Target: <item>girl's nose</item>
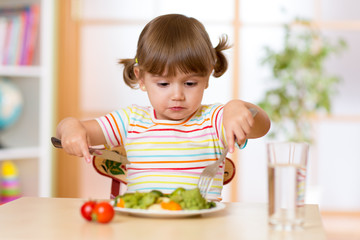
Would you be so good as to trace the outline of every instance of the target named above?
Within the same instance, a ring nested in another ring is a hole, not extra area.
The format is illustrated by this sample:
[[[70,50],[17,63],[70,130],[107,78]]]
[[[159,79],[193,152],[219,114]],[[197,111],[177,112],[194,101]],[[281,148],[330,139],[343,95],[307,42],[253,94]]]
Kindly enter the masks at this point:
[[[174,86],[174,87],[172,95],[172,100],[175,101],[180,101],[185,99],[185,94],[184,96],[183,88],[179,86]]]

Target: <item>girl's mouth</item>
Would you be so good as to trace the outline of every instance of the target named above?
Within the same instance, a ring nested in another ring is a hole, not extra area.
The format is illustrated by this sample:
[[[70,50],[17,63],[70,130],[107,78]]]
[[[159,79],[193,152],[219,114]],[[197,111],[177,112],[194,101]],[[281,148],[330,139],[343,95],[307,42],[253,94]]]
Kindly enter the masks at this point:
[[[173,111],[179,111],[185,109],[182,107],[171,107],[170,109]]]

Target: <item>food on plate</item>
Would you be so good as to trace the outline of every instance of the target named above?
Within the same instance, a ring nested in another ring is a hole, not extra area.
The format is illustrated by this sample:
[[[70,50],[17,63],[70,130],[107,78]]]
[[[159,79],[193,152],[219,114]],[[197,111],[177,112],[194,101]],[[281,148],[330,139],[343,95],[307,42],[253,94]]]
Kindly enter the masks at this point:
[[[114,215],[114,210],[112,205],[108,202],[101,202],[97,203],[96,201],[90,200],[89,200],[82,205],[81,210],[81,215],[88,221],[95,221],[101,223],[107,223],[111,221]]]
[[[171,201],[165,202],[166,201],[161,202],[160,206],[161,206],[162,209],[169,210],[182,210],[182,207],[180,206],[181,205],[175,202],[170,200]]]
[[[146,192],[125,193],[124,195],[120,195],[116,197],[114,202],[114,206],[122,208],[144,209],[153,210],[169,210],[173,211],[184,210],[193,210],[208,209],[216,206],[215,202],[209,202],[204,198],[202,197],[198,188],[187,190],[183,188],[178,188],[169,194],[164,194],[160,191],[154,190],[150,192]]]

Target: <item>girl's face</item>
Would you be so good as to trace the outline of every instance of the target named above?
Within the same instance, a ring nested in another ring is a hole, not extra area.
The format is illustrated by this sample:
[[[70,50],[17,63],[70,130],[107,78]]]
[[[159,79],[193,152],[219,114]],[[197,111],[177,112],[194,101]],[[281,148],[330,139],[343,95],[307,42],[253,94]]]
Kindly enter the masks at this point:
[[[179,72],[177,72],[176,76],[168,77],[156,75],[146,72],[140,77],[139,71],[136,67],[134,73],[139,80],[140,89],[147,92],[150,101],[155,111],[157,119],[168,120],[184,120],[193,114],[200,107],[204,91],[207,88],[209,79],[210,73],[206,76],[202,76],[197,74],[186,74]]]

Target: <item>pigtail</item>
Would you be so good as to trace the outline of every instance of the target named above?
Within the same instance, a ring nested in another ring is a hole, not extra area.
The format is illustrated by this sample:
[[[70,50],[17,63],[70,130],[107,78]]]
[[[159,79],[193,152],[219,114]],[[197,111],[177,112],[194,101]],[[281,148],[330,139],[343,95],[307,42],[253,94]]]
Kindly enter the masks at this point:
[[[123,75],[123,79],[126,84],[131,88],[135,89],[138,88],[138,80],[135,75],[134,72],[134,67],[136,63],[135,59],[120,59],[118,63],[123,65],[124,66]]]
[[[216,62],[214,68],[213,76],[215,77],[219,77],[223,75],[226,71],[228,67],[228,62],[225,56],[222,51],[230,48],[231,46],[228,45],[228,36],[226,35],[222,35],[219,40],[219,44],[215,47],[216,57]]]

